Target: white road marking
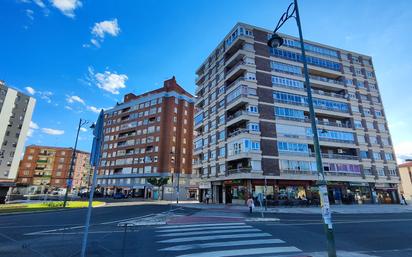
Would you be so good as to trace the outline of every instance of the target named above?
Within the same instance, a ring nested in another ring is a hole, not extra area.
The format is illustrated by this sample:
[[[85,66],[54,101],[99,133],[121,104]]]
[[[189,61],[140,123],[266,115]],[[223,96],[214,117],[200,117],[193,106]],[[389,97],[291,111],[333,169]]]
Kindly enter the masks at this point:
[[[200,227],[221,226],[220,225],[224,226],[231,225],[245,225],[245,223],[233,223],[227,222],[229,223],[207,223],[203,224],[185,225],[173,225],[169,226],[169,225],[165,227],[165,226],[158,227],[156,228],[162,229],[183,228]]]
[[[265,237],[268,237],[272,235],[268,233],[249,233],[247,234],[240,234],[220,235],[209,236],[191,237],[187,237],[170,239],[166,240],[158,241],[160,243],[177,243],[182,242],[199,241],[216,240],[220,239],[241,238]]]
[[[217,242],[210,243],[196,244],[191,244],[174,246],[166,248],[160,249],[160,251],[182,251],[194,249],[199,249],[217,247],[239,246],[252,245],[270,244],[285,243],[283,240],[277,239],[258,239],[256,240],[241,240],[237,241]]]
[[[63,231],[75,229],[82,228],[85,226],[73,226],[75,227],[63,228],[50,230],[46,230],[35,232],[23,234],[26,235],[30,236],[34,235],[38,235],[47,233],[52,232]]]
[[[229,225],[225,226],[207,227],[191,228],[173,229],[169,229],[159,230],[155,232],[161,233],[178,232],[182,232],[187,231],[187,232],[191,231],[195,231],[214,230],[230,229],[237,228],[252,228],[252,226],[248,225]]]
[[[302,252],[301,250],[295,247],[268,247],[264,248],[251,248],[247,249],[231,250],[216,251],[197,253],[188,254],[177,256],[180,257],[220,257],[241,256],[246,256],[250,254],[256,255],[257,254],[285,253],[298,252]]]
[[[238,229],[230,229],[226,230],[210,231],[201,231],[189,232],[185,232],[171,233],[158,235],[158,236],[165,237],[172,237],[185,236],[204,235],[223,234],[230,233],[234,233],[253,232],[258,232],[262,231],[260,229],[252,228],[247,228],[245,229],[242,228]]]

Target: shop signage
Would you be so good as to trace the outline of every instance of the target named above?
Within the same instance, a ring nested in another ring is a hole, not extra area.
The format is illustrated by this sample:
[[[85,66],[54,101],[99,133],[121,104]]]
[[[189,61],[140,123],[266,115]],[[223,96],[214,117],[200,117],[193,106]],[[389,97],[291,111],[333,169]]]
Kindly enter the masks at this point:
[[[199,182],[199,189],[211,189],[211,182]]]
[[[230,184],[228,185],[232,184],[236,184],[238,185],[242,184],[242,180],[238,179],[233,179],[235,180],[228,180],[224,181],[224,184]]]
[[[388,188],[391,186],[387,183],[375,183],[375,188]]]

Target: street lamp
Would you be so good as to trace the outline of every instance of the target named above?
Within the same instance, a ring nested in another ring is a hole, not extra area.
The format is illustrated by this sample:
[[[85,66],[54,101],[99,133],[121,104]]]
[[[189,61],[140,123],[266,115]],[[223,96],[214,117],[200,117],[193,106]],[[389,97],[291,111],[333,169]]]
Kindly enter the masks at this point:
[[[64,208],[65,208],[67,204],[68,192],[72,185],[72,175],[74,167],[77,145],[80,129],[83,126],[89,123],[89,121],[80,119],[79,122],[76,136],[74,148],[72,153],[69,171],[68,177],[66,183],[66,190],[64,198],[63,207]]]
[[[301,25],[297,0],[294,0],[288,7],[279,20],[273,34],[267,43],[268,46],[274,48],[280,47],[284,42],[283,38],[278,35],[277,32],[280,28],[288,19],[293,17],[296,20],[299,33],[300,43],[305,79],[305,83],[307,95],[313,139],[318,175],[318,179],[317,183],[319,188],[320,200],[321,198],[322,213],[328,246],[328,257],[336,257],[336,252],[333,228],[328,196],[327,185],[323,168],[322,160],[319,142],[319,137],[316,123],[316,119],[313,102],[308,70]]]

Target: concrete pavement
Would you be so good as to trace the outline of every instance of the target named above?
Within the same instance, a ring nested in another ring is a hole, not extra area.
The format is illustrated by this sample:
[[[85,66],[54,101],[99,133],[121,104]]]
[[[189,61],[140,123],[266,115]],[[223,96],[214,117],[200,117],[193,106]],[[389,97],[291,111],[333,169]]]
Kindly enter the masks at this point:
[[[333,213],[346,214],[362,214],[385,213],[412,213],[412,205],[408,205],[390,204],[386,205],[382,204],[363,204],[361,205],[331,205],[331,209]],[[258,205],[254,210],[255,212],[276,213],[284,213],[307,214],[321,214],[321,210],[320,206],[298,207],[268,207],[266,211]],[[179,203],[179,206],[198,209],[219,210],[225,212],[248,212],[249,210],[246,205],[234,205],[214,204],[192,203],[186,203],[182,202],[184,203]]]

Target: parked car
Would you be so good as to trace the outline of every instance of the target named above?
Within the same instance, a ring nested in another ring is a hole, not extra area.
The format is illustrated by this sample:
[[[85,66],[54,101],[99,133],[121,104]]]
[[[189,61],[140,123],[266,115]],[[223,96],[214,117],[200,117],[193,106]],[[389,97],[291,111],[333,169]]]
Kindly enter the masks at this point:
[[[121,199],[126,198],[124,194],[120,192],[118,192],[114,194],[113,197],[115,199]]]

